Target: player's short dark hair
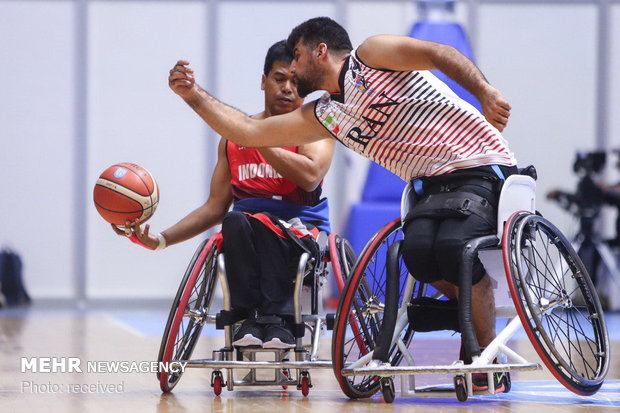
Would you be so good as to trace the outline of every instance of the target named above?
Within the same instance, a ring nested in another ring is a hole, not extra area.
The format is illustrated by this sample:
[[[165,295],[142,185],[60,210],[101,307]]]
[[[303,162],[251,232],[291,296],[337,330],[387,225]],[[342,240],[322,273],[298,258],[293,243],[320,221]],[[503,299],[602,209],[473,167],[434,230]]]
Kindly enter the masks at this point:
[[[353,48],[347,32],[340,24],[328,17],[316,17],[302,23],[293,29],[287,40],[288,47],[293,50],[298,41],[303,38],[303,43],[307,46],[314,48],[321,43],[325,43],[331,51],[338,53],[349,53]]]
[[[278,61],[290,64],[293,60],[292,49],[287,48],[287,44],[285,40],[281,40],[272,45],[268,50],[265,58],[264,67],[264,74],[267,76],[270,72],[272,70],[274,62]]]

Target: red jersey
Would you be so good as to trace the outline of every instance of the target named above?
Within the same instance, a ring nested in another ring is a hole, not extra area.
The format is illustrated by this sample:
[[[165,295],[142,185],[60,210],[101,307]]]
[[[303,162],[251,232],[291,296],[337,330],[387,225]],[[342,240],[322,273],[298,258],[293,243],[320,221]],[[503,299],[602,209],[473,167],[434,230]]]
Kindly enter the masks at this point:
[[[312,192],[305,191],[292,182],[281,176],[265,159],[256,148],[243,147],[227,140],[226,147],[226,152],[231,175],[232,194],[235,201],[251,198],[263,198],[281,200],[304,206],[314,206],[319,203],[322,190],[320,185]],[[287,147],[281,148],[298,154],[298,147]]]

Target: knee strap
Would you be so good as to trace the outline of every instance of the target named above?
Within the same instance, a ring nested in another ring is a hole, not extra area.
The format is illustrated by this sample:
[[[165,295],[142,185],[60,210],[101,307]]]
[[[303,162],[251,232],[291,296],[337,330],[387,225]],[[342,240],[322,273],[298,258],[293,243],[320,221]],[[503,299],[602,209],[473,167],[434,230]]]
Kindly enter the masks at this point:
[[[406,221],[416,218],[464,218],[473,214],[481,217],[492,226],[496,226],[495,217],[495,210],[488,200],[476,194],[468,192],[458,191],[456,192],[445,192],[428,195],[417,203],[407,215]]]
[[[257,317],[256,318],[256,323],[260,325],[277,324],[281,324],[284,320],[280,316],[274,315],[262,315]]]

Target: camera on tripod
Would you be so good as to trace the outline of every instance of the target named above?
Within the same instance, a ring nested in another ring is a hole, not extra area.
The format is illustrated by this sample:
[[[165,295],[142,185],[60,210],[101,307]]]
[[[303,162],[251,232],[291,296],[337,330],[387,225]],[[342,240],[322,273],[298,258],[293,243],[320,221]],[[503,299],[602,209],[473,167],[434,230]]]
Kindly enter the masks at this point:
[[[589,151],[587,152],[577,152],[573,167],[573,171],[579,176],[579,180],[575,193],[570,193],[560,190],[554,190],[548,193],[547,197],[557,202],[564,209],[570,212],[579,218],[581,222],[581,233],[591,234],[592,230],[593,221],[599,214],[605,201],[603,192],[600,186],[596,183],[595,179],[604,169],[607,159],[607,154],[603,151]]]
[[[607,158],[606,152],[602,151],[593,151],[591,152],[578,152],[573,165],[573,169],[580,177],[574,199],[577,208],[576,212],[579,217],[593,218],[599,214],[604,202],[604,194],[601,188],[594,180],[595,176],[601,173],[605,166]]]
[[[603,151],[577,152],[573,167],[573,171],[578,175],[579,179],[575,193],[571,193],[560,190],[553,190],[547,194],[548,198],[557,202],[561,207],[575,215],[579,220],[579,230],[572,242],[594,283],[601,291],[607,308],[616,310],[620,309],[620,270],[617,264],[617,255],[612,251],[611,246],[620,246],[620,213],[616,223],[616,238],[609,240],[603,240],[596,224],[604,205],[613,205],[620,210],[620,183],[613,186],[598,181],[611,155]],[[620,150],[613,150],[613,154],[620,155]],[[620,169],[620,159],[616,166]]]
[[[594,151],[590,152],[579,152],[576,154],[576,158],[574,162],[573,167],[574,172],[580,175],[589,175],[596,174],[600,173],[603,169],[605,165],[607,156],[606,152],[602,151]]]

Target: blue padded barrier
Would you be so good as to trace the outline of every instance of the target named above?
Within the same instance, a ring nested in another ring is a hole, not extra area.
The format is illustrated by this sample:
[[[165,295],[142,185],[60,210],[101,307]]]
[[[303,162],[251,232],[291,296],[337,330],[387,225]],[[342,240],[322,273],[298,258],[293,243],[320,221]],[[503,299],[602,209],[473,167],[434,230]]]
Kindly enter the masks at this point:
[[[417,39],[436,42],[452,46],[474,62],[473,53],[466,34],[463,28],[459,23],[447,21],[432,21],[426,20],[415,23],[410,31],[409,36]],[[469,92],[457,83],[438,70],[435,70],[431,72],[445,83],[461,98],[469,103],[481,112],[481,106],[477,99]]]
[[[400,203],[401,195],[406,185],[402,179],[374,162],[370,164],[365,184],[363,190],[361,202],[385,202]]]
[[[394,219],[400,217],[400,203],[388,202],[360,202],[353,205],[350,212],[347,231],[345,236],[350,242],[356,253],[359,255],[365,245],[376,232],[383,226]]]

